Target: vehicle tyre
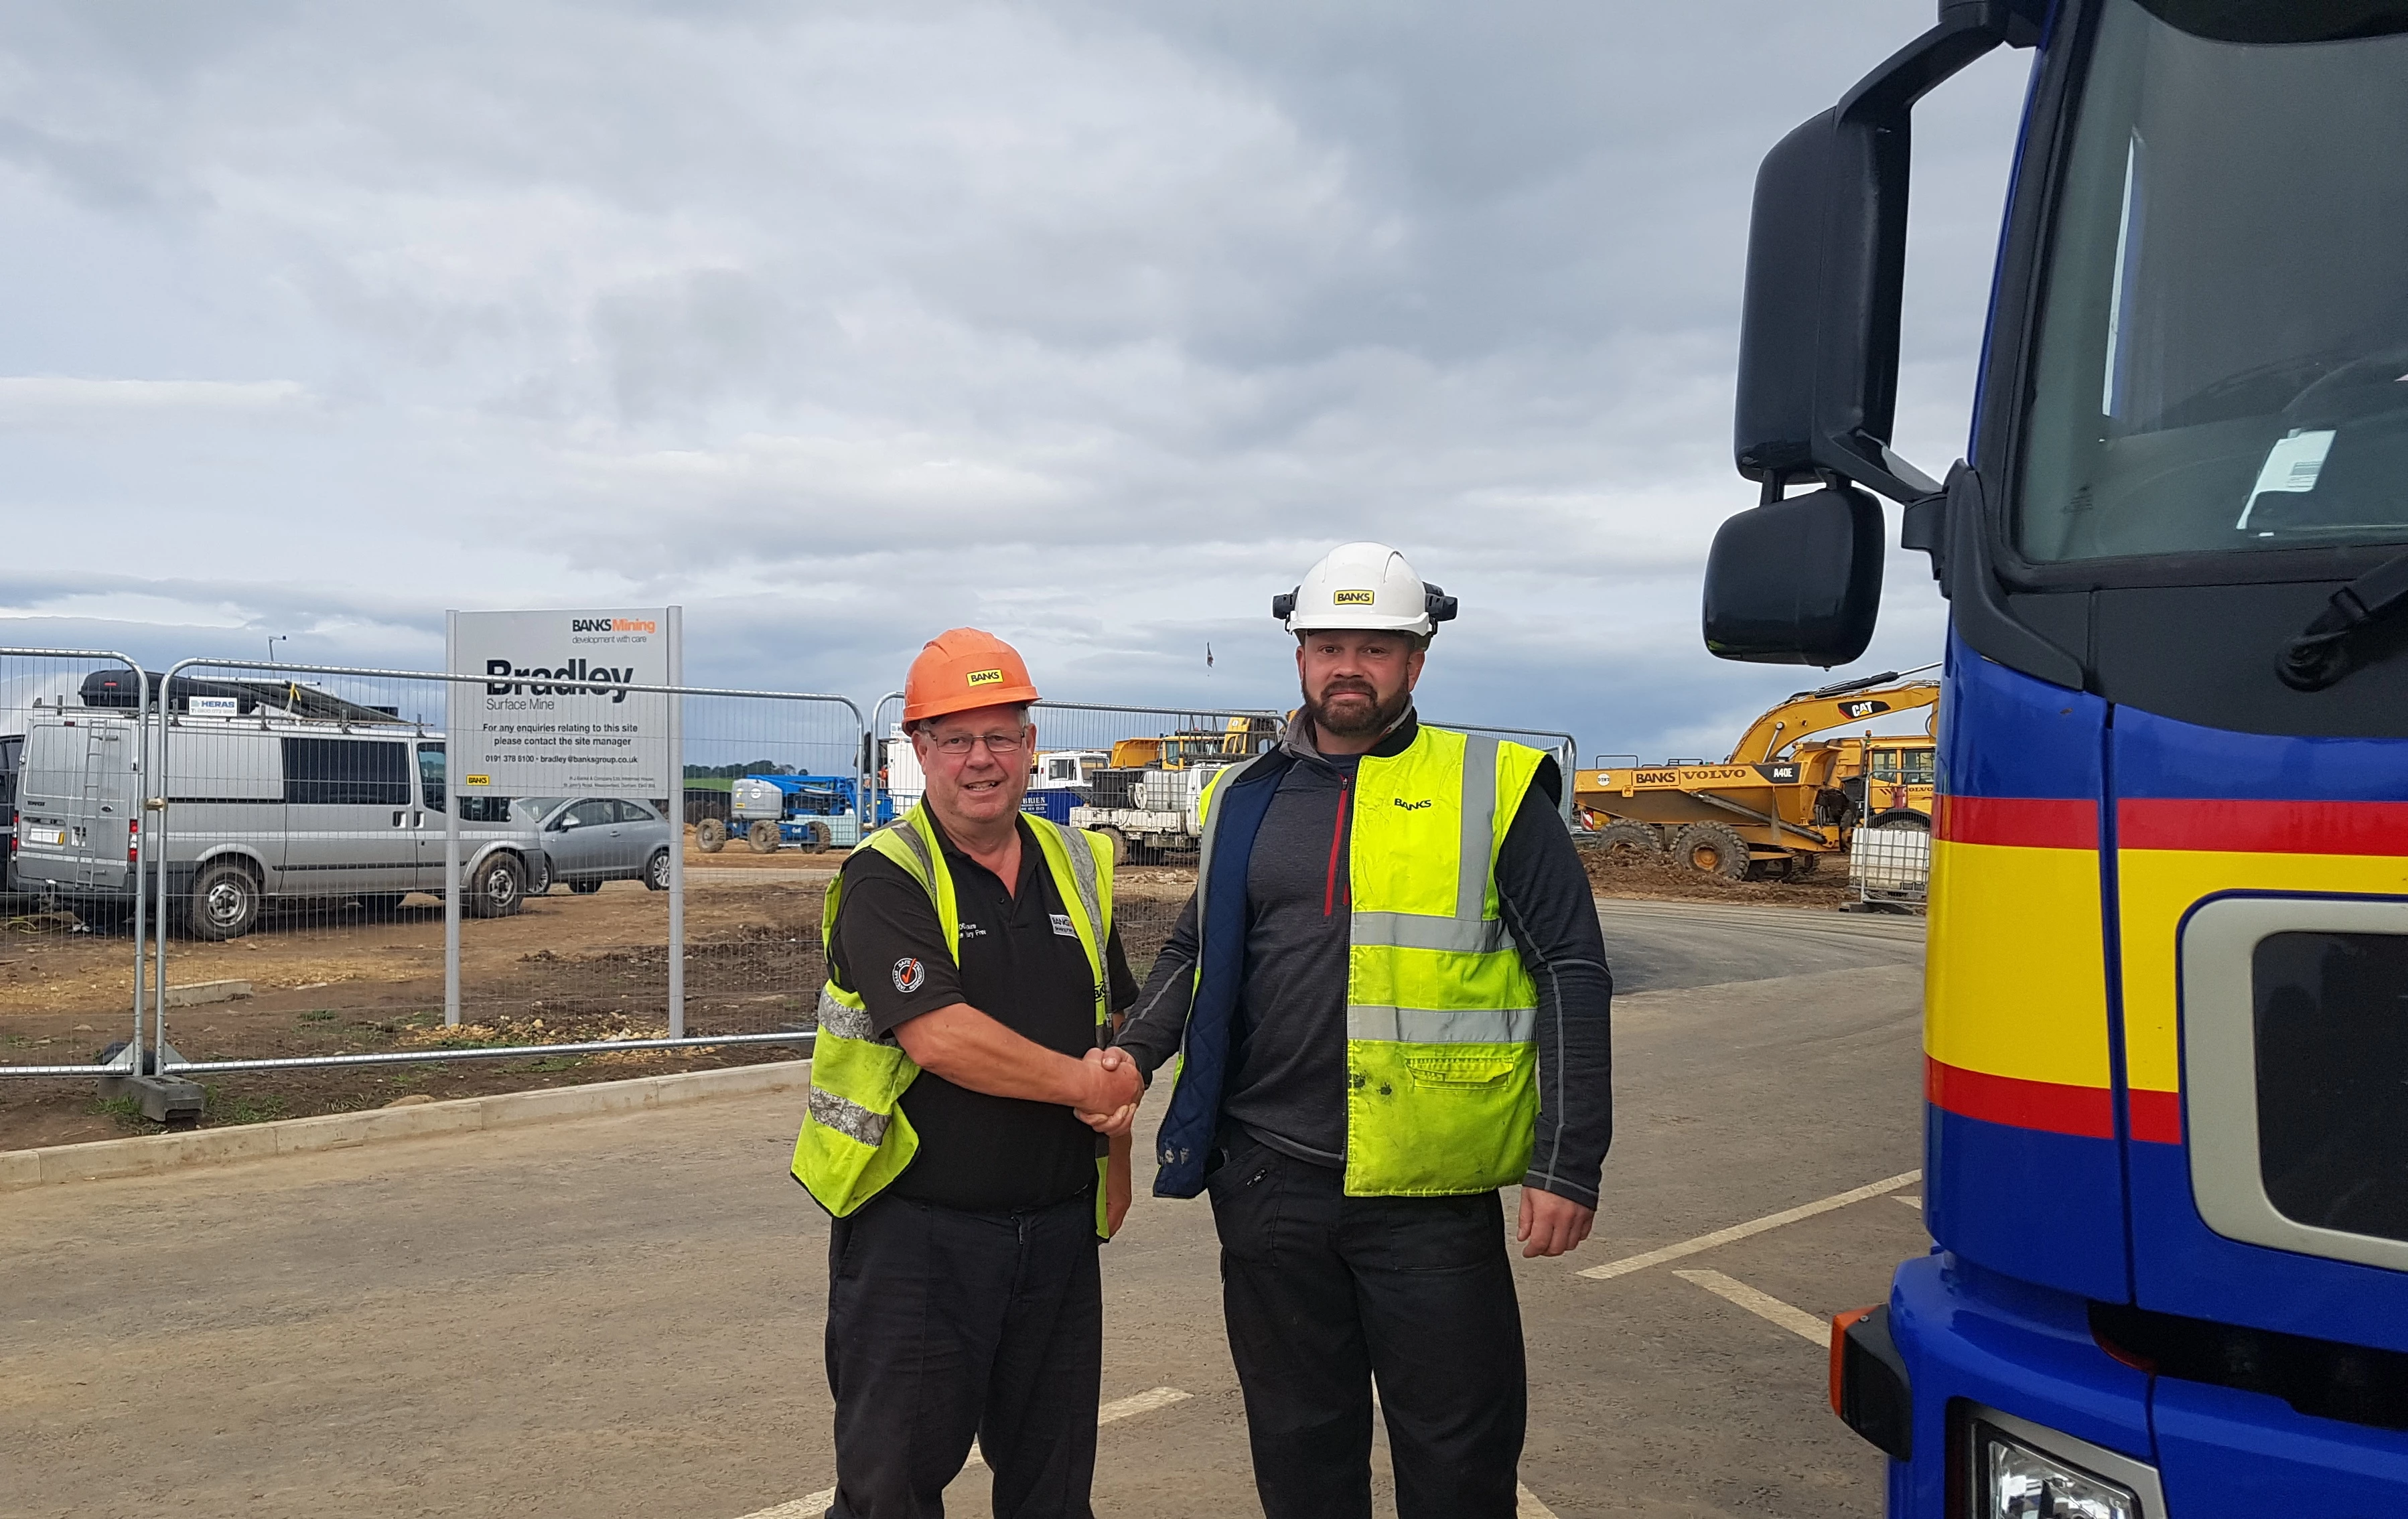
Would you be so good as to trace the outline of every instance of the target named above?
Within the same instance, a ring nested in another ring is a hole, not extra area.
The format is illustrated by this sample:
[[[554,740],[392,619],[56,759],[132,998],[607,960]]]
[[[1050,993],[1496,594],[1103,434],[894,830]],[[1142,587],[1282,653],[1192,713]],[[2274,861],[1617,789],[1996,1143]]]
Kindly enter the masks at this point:
[[[1747,844],[1733,827],[1719,823],[1694,823],[1682,827],[1671,850],[1675,859],[1697,870],[1732,881],[1744,881],[1748,876],[1749,859]]]
[[[1616,820],[1599,830],[1594,846],[1601,856],[1610,863],[1624,866],[1653,864],[1661,860],[1664,853],[1663,833],[1656,825],[1631,820]]]
[[[490,856],[477,867],[473,887],[467,898],[467,906],[474,915],[483,919],[517,914],[523,906],[527,873],[522,861],[514,855],[498,853]]]
[[[832,845],[832,831],[826,823],[814,820],[804,824],[802,847],[809,853],[824,853]]]
[[[263,903],[259,882],[246,867],[231,861],[219,861],[204,867],[194,881],[189,900],[188,925],[194,938],[214,942],[240,938],[256,925]]]
[[[570,892],[574,895],[592,895],[597,893],[603,884],[602,881],[596,879],[573,881],[566,883]]]
[[[402,893],[364,894],[357,898],[362,911],[369,920],[379,922],[389,921],[395,917],[406,894]]]
[[[749,846],[755,853],[773,853],[780,848],[782,840],[778,824],[767,820],[761,820],[752,824],[747,830],[746,836]]]
[[[1930,821],[1924,813],[1909,810],[1900,810],[1885,812],[1872,819],[1865,825],[1876,829],[1899,829],[1927,833],[1930,831]]]
[[[647,860],[642,878],[647,890],[665,893],[670,886],[670,857],[666,848],[654,852]]]
[[[695,827],[695,838],[696,846],[704,853],[718,853],[728,842],[728,831],[724,821],[715,817],[705,817]]]
[[[1124,831],[1115,826],[1108,825],[1096,830],[1107,842],[1111,848],[1112,860],[1115,865],[1130,863],[1132,852],[1128,838]]]

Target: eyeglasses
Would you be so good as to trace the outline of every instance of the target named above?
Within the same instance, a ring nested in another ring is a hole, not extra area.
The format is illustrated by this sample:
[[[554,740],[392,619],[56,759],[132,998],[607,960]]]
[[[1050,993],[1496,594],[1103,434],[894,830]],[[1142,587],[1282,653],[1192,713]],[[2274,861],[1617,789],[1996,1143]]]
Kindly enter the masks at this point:
[[[989,755],[1007,758],[1018,753],[1024,745],[1024,735],[1020,733],[1008,734],[957,735],[931,738],[932,747],[939,753],[954,760],[968,755],[975,747],[982,743]]]

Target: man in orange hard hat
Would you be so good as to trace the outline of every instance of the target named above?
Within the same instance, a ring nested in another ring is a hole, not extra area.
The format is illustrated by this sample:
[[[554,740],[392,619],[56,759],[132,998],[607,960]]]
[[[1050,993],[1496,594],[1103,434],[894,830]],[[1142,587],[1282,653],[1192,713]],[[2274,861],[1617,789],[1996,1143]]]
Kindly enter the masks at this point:
[[[1028,708],[1039,696],[1017,651],[987,632],[955,628],[926,643],[906,679],[904,723],[925,779],[924,799],[853,852],[828,891],[823,919],[827,962],[807,1114],[796,1149],[793,1173],[833,1215],[825,1347],[835,1413],[838,1483],[829,1519],[896,1519],[938,1512],[975,1439],[994,1476],[992,1510],[998,1519],[1088,1519],[1102,1355],[1097,1244],[1116,1230],[1129,1203],[1128,1126],[1141,1085],[1133,1063],[1107,1044],[1111,1018],[1137,995],[1112,921],[1112,853],[1103,839],[1021,811],[1036,735]]]

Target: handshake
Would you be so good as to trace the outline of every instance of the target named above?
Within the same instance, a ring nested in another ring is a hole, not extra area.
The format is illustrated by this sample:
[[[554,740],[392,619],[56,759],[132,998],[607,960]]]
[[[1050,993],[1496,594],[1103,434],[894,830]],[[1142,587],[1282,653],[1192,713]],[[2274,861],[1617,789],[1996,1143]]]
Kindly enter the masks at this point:
[[[1145,1087],[1133,1057],[1120,1048],[1090,1049],[1084,1055],[1087,1095],[1072,1108],[1076,1117],[1099,1133],[1115,1139],[1130,1133],[1136,1113]]]

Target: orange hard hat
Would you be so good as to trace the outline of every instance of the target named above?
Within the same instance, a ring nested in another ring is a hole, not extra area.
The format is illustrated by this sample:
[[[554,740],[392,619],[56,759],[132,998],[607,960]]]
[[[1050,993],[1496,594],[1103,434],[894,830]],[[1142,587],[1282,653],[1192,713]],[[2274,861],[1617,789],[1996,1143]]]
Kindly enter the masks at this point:
[[[983,707],[1032,703],[1039,699],[1021,655],[1010,644],[982,630],[957,627],[930,639],[911,664],[906,679],[903,720],[908,723]]]

